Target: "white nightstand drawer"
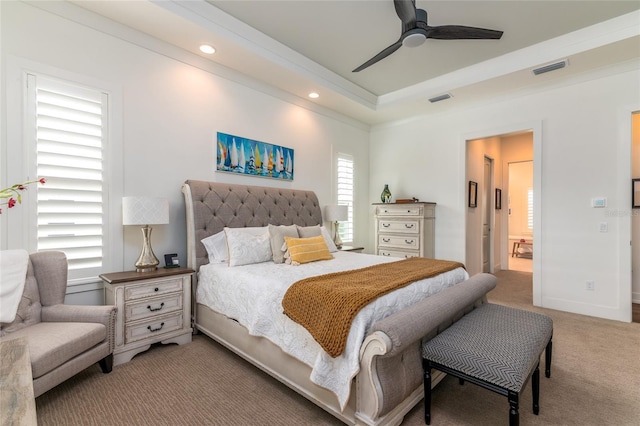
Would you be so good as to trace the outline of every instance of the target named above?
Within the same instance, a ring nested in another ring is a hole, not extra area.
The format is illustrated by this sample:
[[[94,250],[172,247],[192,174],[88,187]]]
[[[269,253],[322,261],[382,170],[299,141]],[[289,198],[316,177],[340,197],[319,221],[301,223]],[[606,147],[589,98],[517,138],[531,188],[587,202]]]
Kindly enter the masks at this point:
[[[177,292],[182,291],[182,278],[169,278],[171,279],[160,280],[144,285],[132,285],[127,287],[125,291],[125,299],[126,301],[148,297],[156,295],[159,295],[171,292]]]
[[[125,344],[140,340],[146,339],[151,337],[153,338],[172,331],[181,329],[183,324],[182,319],[182,312],[175,312],[174,314],[161,317],[154,317],[153,319],[132,324],[126,325],[125,328]]]
[[[385,220],[381,220],[378,222],[379,226],[378,231],[381,232],[404,233],[417,234],[420,230],[420,222],[417,220],[413,221],[409,220],[403,221]]]
[[[404,236],[382,235],[378,235],[378,246],[381,247],[391,248],[412,249],[419,250],[419,238],[416,236]]]
[[[162,297],[146,299],[142,301],[134,303],[127,303],[125,306],[125,322],[129,322],[154,316],[162,315],[176,311],[182,311],[182,293],[174,293]]]
[[[392,206],[376,206],[376,215],[381,216],[419,216],[422,215],[421,206],[417,205],[399,206],[396,205]]]
[[[399,251],[384,249],[379,249],[377,254],[382,256],[391,257],[404,258],[419,257],[420,255],[419,251]]]

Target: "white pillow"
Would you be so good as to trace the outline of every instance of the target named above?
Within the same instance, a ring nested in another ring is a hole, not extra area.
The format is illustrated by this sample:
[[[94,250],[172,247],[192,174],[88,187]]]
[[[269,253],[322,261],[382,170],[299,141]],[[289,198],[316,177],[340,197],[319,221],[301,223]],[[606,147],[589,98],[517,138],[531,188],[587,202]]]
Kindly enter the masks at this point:
[[[335,252],[339,251],[328,231],[325,226],[321,226],[321,234],[324,238],[326,243],[329,250],[329,252]]]
[[[227,244],[229,259],[229,266],[237,266],[271,261],[273,257],[270,240],[270,235],[267,227],[263,227],[261,232],[256,235],[245,230],[249,228],[226,228],[225,226],[224,231],[226,235]]]
[[[301,238],[307,238],[320,235],[324,236],[324,238],[330,253],[339,251],[338,250],[329,232],[325,226],[316,225],[314,226],[310,226],[304,227],[298,226],[298,233]]]
[[[208,255],[209,263],[222,263],[227,262],[228,254],[226,238],[224,230],[201,240],[206,250]]]

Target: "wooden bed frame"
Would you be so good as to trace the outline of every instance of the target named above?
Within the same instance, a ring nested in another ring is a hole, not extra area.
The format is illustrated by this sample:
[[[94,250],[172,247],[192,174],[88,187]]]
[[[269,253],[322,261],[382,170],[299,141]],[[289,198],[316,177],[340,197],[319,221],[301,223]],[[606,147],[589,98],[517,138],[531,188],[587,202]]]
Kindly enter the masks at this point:
[[[486,301],[486,292],[490,290],[491,278],[484,277],[486,284],[477,285],[472,279],[445,290],[375,324],[372,333],[366,337],[360,352],[360,371],[352,382],[351,396],[343,412],[334,393],[311,382],[309,366],[285,353],[267,339],[249,335],[246,329],[235,321],[196,302],[197,273],[193,283],[193,327],[215,340],[299,393],[347,424],[358,425],[399,425],[404,417],[423,397],[420,346],[423,336],[432,337],[475,307]],[[182,187],[186,208],[188,266],[197,271],[201,265],[208,263],[207,254],[200,240],[221,231],[225,227],[265,226],[269,224],[310,226],[322,223],[321,209],[315,194],[310,191],[238,185],[189,180]],[[441,374],[433,378],[433,387],[445,376]],[[420,321],[415,319],[426,314],[426,318]]]

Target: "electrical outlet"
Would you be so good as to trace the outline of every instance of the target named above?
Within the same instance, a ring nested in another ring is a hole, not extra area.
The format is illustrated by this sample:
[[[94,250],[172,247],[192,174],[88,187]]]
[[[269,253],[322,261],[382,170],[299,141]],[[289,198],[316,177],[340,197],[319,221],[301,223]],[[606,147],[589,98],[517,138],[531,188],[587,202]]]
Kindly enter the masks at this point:
[[[604,233],[608,232],[608,222],[601,222],[599,226],[599,228],[600,232]]]
[[[595,289],[595,282],[593,281],[586,281],[585,285],[585,289],[590,291],[594,291]]]

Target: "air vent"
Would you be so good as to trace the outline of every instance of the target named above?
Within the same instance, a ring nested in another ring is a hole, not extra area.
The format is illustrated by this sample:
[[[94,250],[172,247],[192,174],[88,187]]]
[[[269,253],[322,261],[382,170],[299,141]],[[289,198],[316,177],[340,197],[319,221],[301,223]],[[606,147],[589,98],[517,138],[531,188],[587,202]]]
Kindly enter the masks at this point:
[[[429,99],[428,98],[429,102],[433,103],[441,101],[448,99],[452,97],[452,95],[448,93],[444,93],[446,94],[440,95]]]
[[[538,75],[552,71],[564,68],[568,65],[568,61],[566,59],[561,61],[546,65],[532,70],[534,74],[534,75]]]

